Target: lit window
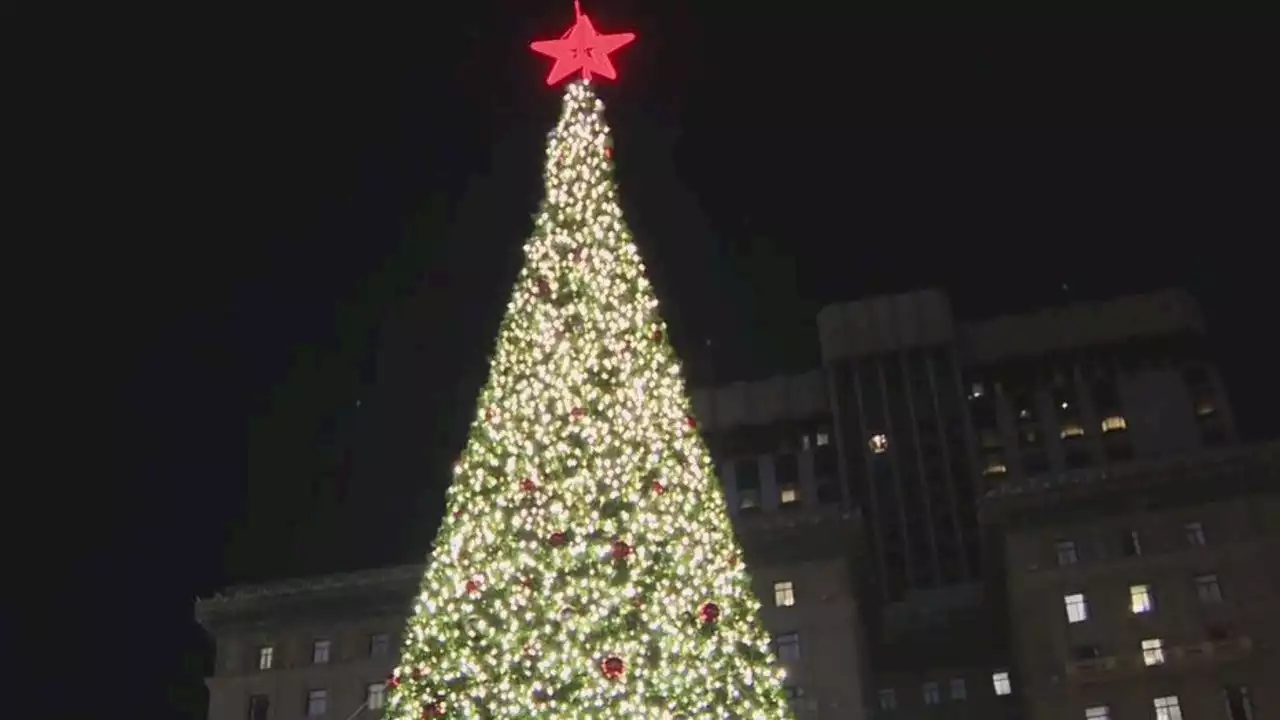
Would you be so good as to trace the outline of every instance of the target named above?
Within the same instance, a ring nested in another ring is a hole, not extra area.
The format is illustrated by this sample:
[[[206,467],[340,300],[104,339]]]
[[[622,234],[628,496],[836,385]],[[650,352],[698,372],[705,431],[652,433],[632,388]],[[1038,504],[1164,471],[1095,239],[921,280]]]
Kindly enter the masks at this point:
[[[940,688],[937,682],[930,681],[923,684],[922,689],[923,699],[926,705],[933,705],[940,704],[941,700]]]
[[[1205,397],[1197,400],[1195,404],[1195,414],[1199,417],[1208,417],[1213,415],[1217,410],[1212,398]]]
[[[1113,415],[1107,417],[1102,420],[1101,425],[1102,432],[1106,433],[1125,430],[1127,429],[1127,424],[1124,417],[1117,415]]]
[[[1216,574],[1208,574],[1199,576],[1194,579],[1199,600],[1203,603],[1210,604],[1221,602],[1223,598],[1218,578]]]
[[[1083,436],[1085,434],[1083,428],[1078,422],[1072,421],[1064,421],[1060,427],[1060,437],[1064,439]]]
[[[868,442],[868,446],[873,453],[880,454],[886,452],[888,448],[888,440],[886,434],[876,434],[871,436]]]
[[[1094,706],[1085,709],[1085,720],[1111,720],[1110,710],[1108,706]]]
[[[1154,638],[1141,641],[1144,664],[1148,666],[1160,665],[1165,662],[1164,648],[1162,639]]]
[[[1076,545],[1073,541],[1066,540],[1056,542],[1056,546],[1057,561],[1059,566],[1075,565],[1078,560]]]
[[[1088,608],[1084,594],[1077,593],[1075,594],[1069,594],[1064,596],[1064,603],[1069,623],[1077,623],[1086,621],[1088,618]]]
[[[1144,614],[1152,611],[1153,607],[1153,600],[1149,585],[1144,584],[1130,586],[1130,609],[1133,614]]]
[[[952,678],[949,684],[950,698],[954,700],[964,700],[967,696],[966,684],[964,678]]]
[[[327,711],[327,700],[328,702],[327,690],[323,689],[314,689],[309,691],[307,699],[307,717],[314,717],[323,716]]]
[[[760,507],[759,489],[749,488],[739,490],[739,505],[740,509],[745,510],[755,509]]]
[[[970,399],[976,399],[984,396],[984,388],[982,383],[976,382],[971,385]]]
[[[386,684],[383,682],[368,684],[366,695],[366,706],[370,709],[380,709],[386,706]]]
[[[381,657],[388,654],[390,643],[389,635],[385,633],[379,633],[370,636],[369,655],[372,657]]]
[[[896,698],[896,691],[892,688],[880,689],[878,693],[880,710],[892,710],[897,707]]]
[[[1010,695],[1012,690],[1010,677],[1008,671],[999,671],[993,673],[992,677],[994,690],[996,694],[1001,696]]]
[[[790,607],[795,605],[795,596],[793,583],[789,581],[774,582],[775,606],[780,607]]]
[[[1179,701],[1177,696],[1166,696],[1153,699],[1153,704],[1155,711],[1156,720],[1183,720],[1183,716],[1181,712]]]
[[[816,435],[816,446],[826,446],[830,444],[830,437],[829,433],[825,432],[817,432]]]
[[[987,454],[985,462],[985,466],[982,472],[983,476],[1001,475],[1006,474],[1008,470],[1000,454]]]
[[[263,646],[258,649],[258,670],[268,670],[272,668],[273,662],[274,648],[271,646]]]
[[[313,646],[313,656],[312,660],[313,664],[324,664],[329,662],[330,657],[331,641],[323,639],[314,641]]]
[[[1207,543],[1202,523],[1198,521],[1194,521],[1184,524],[1184,531],[1188,544],[1195,546],[1203,546]]]
[[[785,663],[798,661],[801,655],[800,646],[800,642],[798,633],[787,633],[779,635],[774,638],[774,642],[775,648],[779,661]]]
[[[799,492],[795,485],[791,484],[786,484],[780,490],[780,503],[785,505],[795,503],[799,501]]]

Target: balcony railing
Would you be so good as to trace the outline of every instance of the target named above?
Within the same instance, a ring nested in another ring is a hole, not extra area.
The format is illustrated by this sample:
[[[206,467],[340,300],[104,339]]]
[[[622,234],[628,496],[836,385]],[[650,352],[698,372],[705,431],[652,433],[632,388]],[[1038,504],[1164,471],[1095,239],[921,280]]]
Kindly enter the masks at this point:
[[[1252,651],[1252,641],[1246,636],[1166,647],[1162,649],[1163,662],[1149,665],[1146,661],[1147,652],[1138,651],[1116,655],[1068,662],[1065,669],[1068,680],[1084,683],[1112,681],[1129,677],[1137,673],[1202,668],[1206,665],[1236,661],[1247,657]]]

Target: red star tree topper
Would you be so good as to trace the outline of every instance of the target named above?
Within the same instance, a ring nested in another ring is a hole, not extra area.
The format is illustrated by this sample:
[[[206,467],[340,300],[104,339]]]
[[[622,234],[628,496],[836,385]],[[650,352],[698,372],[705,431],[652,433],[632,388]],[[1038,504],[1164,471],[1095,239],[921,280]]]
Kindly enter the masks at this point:
[[[575,0],[575,24],[559,39],[533,42],[530,47],[536,52],[554,58],[555,62],[547,78],[547,85],[554,85],[580,69],[584,80],[590,81],[593,73],[609,79],[616,79],[617,73],[609,57],[610,53],[632,42],[635,38],[635,33],[599,34],[585,14],[581,11],[579,0]]]

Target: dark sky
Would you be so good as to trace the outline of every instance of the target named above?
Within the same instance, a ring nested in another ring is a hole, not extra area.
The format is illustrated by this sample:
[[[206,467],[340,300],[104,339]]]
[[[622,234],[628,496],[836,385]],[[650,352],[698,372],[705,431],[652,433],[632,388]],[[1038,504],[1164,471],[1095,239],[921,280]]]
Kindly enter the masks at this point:
[[[39,335],[72,393],[47,415],[100,469],[77,476],[57,515],[92,551],[52,563],[49,609],[74,615],[75,642],[107,649],[67,697],[111,697],[135,717],[164,717],[167,707],[202,707],[200,635],[189,620],[193,599],[231,582],[421,560],[440,512],[441,476],[459,449],[540,191],[543,144],[559,110],[559,92],[542,85],[548,64],[525,49],[530,40],[557,36],[571,20],[570,2],[473,0],[438,15],[271,14],[112,18],[121,28],[85,54],[55,130],[75,139],[79,163],[45,166],[45,173],[71,176],[85,202],[63,202],[47,227],[84,219],[96,228],[55,243],[57,316]],[[816,364],[813,315],[823,303],[932,285],[948,288],[962,316],[976,316],[1183,284],[1203,300],[1247,434],[1271,435],[1280,349],[1267,335],[1275,309],[1276,169],[1280,164],[1272,68],[1280,66],[1275,35],[1200,30],[1102,30],[1097,22],[929,20],[807,5],[733,4],[705,11],[674,0],[587,0],[583,5],[602,30],[634,29],[640,38],[615,56],[622,80],[602,89],[615,135],[623,204],[657,285],[677,345],[697,382],[756,378]],[[129,678],[125,693],[94,694],[117,676]]]

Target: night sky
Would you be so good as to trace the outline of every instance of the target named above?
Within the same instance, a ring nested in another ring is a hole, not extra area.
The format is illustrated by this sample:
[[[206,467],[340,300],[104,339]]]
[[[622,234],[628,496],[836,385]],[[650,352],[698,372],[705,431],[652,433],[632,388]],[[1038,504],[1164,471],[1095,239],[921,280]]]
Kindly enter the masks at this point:
[[[549,62],[526,50],[529,40],[558,36],[572,18],[569,0],[472,1],[433,15],[324,14],[316,9],[163,18],[164,32],[123,29],[77,71],[76,112],[61,119],[81,147],[77,195],[48,226],[71,214],[97,228],[59,243],[57,323],[45,324],[40,342],[72,392],[49,411],[63,437],[78,438],[71,461],[95,463],[56,514],[91,550],[48,562],[49,610],[70,614],[76,642],[101,649],[67,699],[108,698],[132,717],[180,717],[203,709],[201,634],[190,620],[193,600],[230,583],[422,560],[434,534],[446,470],[459,449],[540,194],[543,143],[559,112],[560,93],[542,84]],[[1275,260],[1280,152],[1271,68],[1280,66],[1275,36],[1211,30],[1101,30],[1096,23],[919,20],[849,7],[825,15],[819,6],[740,3],[705,11],[671,0],[584,0],[601,31],[636,30],[639,40],[614,56],[622,78],[601,90],[613,130],[623,205],[659,292],[675,343],[696,383],[760,378],[817,365],[814,312],[825,303],[934,285],[948,289],[962,318],[1175,285],[1185,286],[1203,301],[1244,433],[1257,439],[1276,433]],[[59,684],[58,645],[47,644],[50,680]]]

